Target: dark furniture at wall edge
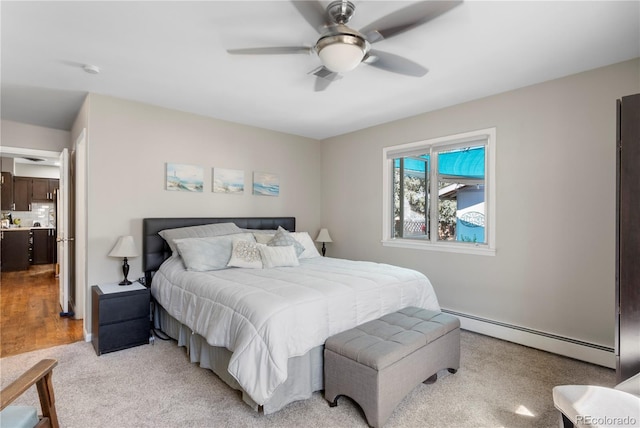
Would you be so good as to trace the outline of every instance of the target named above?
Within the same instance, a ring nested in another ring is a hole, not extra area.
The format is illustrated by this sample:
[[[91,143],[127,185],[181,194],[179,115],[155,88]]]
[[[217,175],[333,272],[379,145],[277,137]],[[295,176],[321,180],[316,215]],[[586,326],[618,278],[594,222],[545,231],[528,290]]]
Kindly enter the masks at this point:
[[[97,355],[120,350],[149,343],[150,333],[150,290],[135,281],[131,286],[120,286],[116,283],[99,286],[95,285],[91,287],[92,303],[92,342]]]
[[[640,371],[640,190],[640,94],[623,97],[617,103],[617,120],[616,217],[616,271],[615,292],[616,306],[615,323],[616,383],[622,382]]]

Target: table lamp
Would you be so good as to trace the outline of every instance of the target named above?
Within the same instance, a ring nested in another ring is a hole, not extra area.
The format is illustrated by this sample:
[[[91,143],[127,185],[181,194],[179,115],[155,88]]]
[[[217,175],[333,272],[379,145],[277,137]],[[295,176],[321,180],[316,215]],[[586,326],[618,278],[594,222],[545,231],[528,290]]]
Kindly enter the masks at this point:
[[[333,242],[329,234],[328,229],[324,228],[322,228],[319,233],[316,239],[316,242],[321,242],[322,244],[322,256],[325,256],[326,250],[325,243],[329,242]]]
[[[110,257],[123,257],[123,268],[124,280],[119,283],[119,285],[129,285],[133,283],[127,279],[129,270],[128,257],[136,257],[139,255],[132,236],[120,236],[118,240],[113,248],[109,254]]]

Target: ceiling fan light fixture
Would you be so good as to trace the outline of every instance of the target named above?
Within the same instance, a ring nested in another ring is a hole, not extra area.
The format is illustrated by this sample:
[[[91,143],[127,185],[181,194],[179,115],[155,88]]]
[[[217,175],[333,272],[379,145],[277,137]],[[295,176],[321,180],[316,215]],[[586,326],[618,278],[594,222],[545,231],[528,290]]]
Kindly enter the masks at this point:
[[[365,40],[354,35],[346,34],[339,34],[321,38],[316,45],[316,49],[322,62],[325,67],[334,72],[346,72],[355,69],[362,60],[366,51],[366,44]]]

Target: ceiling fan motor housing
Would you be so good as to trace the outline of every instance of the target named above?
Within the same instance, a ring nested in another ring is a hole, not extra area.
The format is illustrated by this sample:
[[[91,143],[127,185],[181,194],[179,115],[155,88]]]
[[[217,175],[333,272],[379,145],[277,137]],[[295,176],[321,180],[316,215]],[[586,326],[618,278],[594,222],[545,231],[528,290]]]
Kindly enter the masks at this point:
[[[340,24],[347,24],[353,15],[355,10],[355,6],[351,2],[342,0],[338,0],[330,3],[327,8],[327,14],[331,21]]]

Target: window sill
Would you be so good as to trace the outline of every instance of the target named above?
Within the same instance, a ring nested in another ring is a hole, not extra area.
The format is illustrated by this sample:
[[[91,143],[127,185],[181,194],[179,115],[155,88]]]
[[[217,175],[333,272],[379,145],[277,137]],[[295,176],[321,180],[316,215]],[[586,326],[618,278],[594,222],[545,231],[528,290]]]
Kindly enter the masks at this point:
[[[486,256],[495,256],[496,252],[495,248],[490,248],[485,245],[464,244],[444,243],[436,243],[413,240],[395,238],[397,239],[383,240],[381,245],[388,247],[406,248],[413,249],[464,254],[470,254]]]

